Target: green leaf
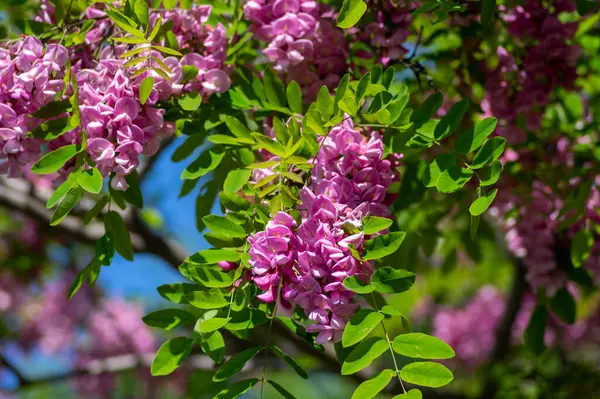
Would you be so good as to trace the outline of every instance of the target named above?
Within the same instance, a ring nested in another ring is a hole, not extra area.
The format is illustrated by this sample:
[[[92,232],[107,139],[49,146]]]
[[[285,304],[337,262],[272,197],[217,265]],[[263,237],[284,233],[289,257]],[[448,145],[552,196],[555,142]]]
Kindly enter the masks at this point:
[[[345,279],[343,283],[345,287],[349,289],[354,292],[361,294],[369,294],[375,290],[375,286],[371,284],[367,284],[356,276],[350,276]]]
[[[392,225],[393,221],[389,219],[380,217],[372,216],[367,216],[363,218],[363,233],[367,235],[373,234],[388,228]]]
[[[260,133],[252,133],[252,137],[256,139],[259,148],[263,148],[275,155],[282,157],[286,156],[285,155],[285,147],[280,143]]]
[[[167,375],[171,373],[184,362],[191,352],[193,344],[193,340],[186,337],[177,337],[166,342],[159,348],[153,361],[151,367],[151,374],[154,376],[158,376]]]
[[[53,101],[44,106],[37,111],[31,115],[36,118],[45,119],[57,117],[65,112],[71,108],[71,105],[69,99],[66,99],[58,101]]]
[[[594,238],[592,233],[589,230],[585,229],[577,232],[574,237],[571,243],[571,248],[570,255],[571,261],[574,267],[577,268],[581,267],[584,263],[589,257],[591,253],[594,243]]]
[[[218,364],[222,363],[224,359],[225,347],[224,339],[222,335],[219,331],[215,331],[211,333],[201,334],[199,340],[199,344],[203,352],[206,354]]]
[[[177,101],[181,108],[185,111],[193,112],[198,110],[202,103],[202,98],[198,92],[191,92],[193,93],[188,93],[178,98]]]
[[[225,192],[234,193],[240,191],[247,182],[252,174],[252,171],[248,169],[237,169],[230,172],[227,176],[223,185],[223,189]]]
[[[91,168],[82,172],[78,179],[78,184],[86,191],[94,194],[98,194],[101,192],[103,184],[103,178],[99,170],[95,168]]]
[[[410,389],[406,394],[402,394],[398,395],[391,399],[422,399],[423,397],[421,391],[417,389]]]
[[[148,2],[145,0],[136,0],[134,6],[134,11],[137,18],[145,29],[148,27],[149,19],[149,11]]]
[[[31,170],[33,173],[42,175],[54,173],[61,169],[65,164],[79,152],[78,145],[72,144],[60,148],[45,155],[32,166]]]
[[[368,336],[371,332],[384,319],[384,315],[375,311],[367,309],[361,309],[355,314],[345,327],[342,338],[342,346],[347,347],[352,346],[358,343]]]
[[[444,193],[451,193],[459,190],[472,178],[473,174],[473,170],[459,167],[455,165],[448,169],[443,172],[440,176],[436,185],[439,192]]]
[[[275,354],[287,363],[300,377],[304,379],[308,379],[308,375],[304,369],[297,363],[295,359],[288,355],[276,346],[271,346],[271,348]]]
[[[490,165],[488,169],[486,169],[486,173],[484,177],[483,176],[480,185],[483,187],[492,185],[496,183],[499,179],[501,174],[502,168],[502,164],[498,159]]]
[[[142,319],[145,324],[149,326],[163,329],[169,331],[180,326],[192,324],[195,320],[195,316],[188,312],[181,309],[172,308],[174,309],[165,309],[152,312],[144,316]]]
[[[361,105],[366,92],[368,87],[371,83],[371,75],[368,71],[360,80],[358,84],[356,89],[355,98],[356,104]]]
[[[158,20],[156,21],[154,26],[149,36],[148,37],[148,42],[152,42],[155,39],[159,32],[162,25],[162,16],[159,16]],[[185,70],[185,65],[184,68]]]
[[[479,225],[480,221],[480,216],[475,216],[471,215],[470,220],[470,234],[471,240],[475,240]]]
[[[455,148],[456,152],[460,154],[467,154],[475,150],[480,147],[488,136],[493,132],[497,125],[498,120],[492,117],[488,117],[476,123],[474,128],[462,134],[457,141]]]
[[[346,29],[350,28],[356,24],[367,10],[367,6],[365,2],[361,0],[344,0],[343,4],[337,19],[336,23],[339,28]]]
[[[501,137],[495,137],[486,142],[480,150],[476,154],[471,165],[471,169],[478,169],[498,159],[502,154],[506,146],[506,140]]]
[[[393,348],[395,352],[406,357],[428,359],[449,359],[455,356],[454,350],[447,344],[438,338],[436,337],[421,333],[411,333],[409,334],[402,334],[396,337],[393,342]]]
[[[358,106],[355,101],[352,97],[345,97],[341,100],[340,100],[338,104],[339,108],[347,114],[351,116],[355,116],[357,114],[358,110]]]
[[[437,111],[441,106],[443,102],[443,95],[439,92],[435,92],[428,97],[420,107],[413,112],[410,119],[414,124],[416,128],[420,127],[431,119],[431,118]]]
[[[324,127],[324,123],[320,112],[314,109],[310,109],[307,113],[302,121],[303,133],[305,133],[304,130],[309,130],[307,131],[313,132],[318,135],[323,135],[327,132]]]
[[[277,383],[271,380],[267,380],[268,383],[272,385],[275,390],[279,393],[286,399],[296,399],[293,395],[280,385]]]
[[[217,370],[213,377],[213,381],[217,382],[226,380],[230,378],[242,370],[245,365],[260,352],[264,348],[260,347],[253,347],[238,353],[233,356],[224,364]]]
[[[426,187],[435,187],[437,184],[441,175],[447,170],[451,168],[456,165],[456,155],[452,154],[440,154],[434,158],[425,170],[422,177],[422,180]]]
[[[317,109],[320,113],[323,119],[328,120],[333,113],[333,103],[327,87],[326,86],[322,86],[318,94],[316,105]]]
[[[376,270],[371,279],[371,284],[374,285],[378,292],[388,294],[404,292],[411,288],[415,281],[415,277],[414,273],[401,269],[395,269],[387,266]]]
[[[286,102],[286,97],[284,91],[282,82],[275,76],[271,70],[266,70],[264,74],[263,81],[265,93],[268,101],[272,104],[280,107],[284,107]]]
[[[75,206],[83,196],[84,192],[85,191],[78,187],[70,190],[65,197],[60,203],[51,218],[50,225],[54,226],[60,223],[68,214]]]
[[[470,214],[474,216],[478,216],[484,213],[489,207],[495,198],[498,191],[499,190],[495,189],[484,196],[477,198],[471,205],[469,209]]]
[[[208,291],[195,291],[185,295],[187,302],[193,306],[202,309],[218,309],[229,305],[229,302],[225,298],[220,290],[212,288]]]
[[[483,0],[482,4],[481,21],[481,22],[483,26],[490,26],[493,20],[496,7],[496,0]]]
[[[212,319],[204,320],[202,321],[199,326],[199,331],[202,333],[209,333],[218,330],[226,325],[230,320],[230,318],[210,318]]]
[[[552,311],[565,323],[570,325],[575,323],[577,316],[577,305],[573,297],[566,288],[563,288],[557,292],[552,299],[550,306]]]
[[[134,253],[132,247],[131,237],[123,219],[120,214],[115,211],[109,211],[105,217],[105,227],[107,232],[109,232],[113,235],[114,239],[115,248],[120,255],[124,258],[131,261],[134,259]]]
[[[245,309],[240,312],[235,313],[231,315],[231,319],[229,323],[224,327],[227,329],[233,331],[247,330],[266,323],[270,320],[269,319],[266,314],[266,313],[257,309]]]
[[[219,392],[213,399],[234,399],[240,397],[249,391],[257,384],[259,380],[255,378],[244,380],[235,383]]]
[[[382,371],[372,378],[360,384],[357,388],[353,394],[351,399],[369,399],[373,398],[388,385],[391,380],[395,374],[395,372],[391,370],[387,369]]]
[[[65,182],[62,183],[52,194],[48,200],[46,204],[46,208],[49,209],[53,208],[68,192],[69,190],[73,188],[77,185],[77,181],[79,177],[82,173],[81,169],[79,169],[70,173]]]
[[[453,380],[453,373],[441,364],[432,362],[416,362],[407,365],[402,368],[400,372],[401,378],[405,381],[412,384],[434,388],[438,388],[448,384]]]
[[[147,76],[149,77],[144,78],[141,84],[140,83],[139,93],[140,101],[142,105],[145,104],[149,97],[152,91],[154,84],[154,78],[151,76]]]
[[[168,47],[154,45],[152,48],[159,51],[160,52],[169,55],[179,56],[183,56],[183,54],[176,50]]]
[[[300,87],[298,83],[294,80],[293,80],[288,83],[286,90],[286,94],[287,102],[290,108],[294,113],[298,114],[302,114],[303,110],[302,99],[302,92]]]
[[[208,288],[225,288],[230,287],[233,283],[233,275],[223,272],[218,266],[210,265],[199,265],[184,263],[179,268],[180,273],[193,282],[199,283]]]
[[[583,16],[593,11],[598,10],[598,5],[596,4],[598,3],[593,0],[576,0],[576,8],[578,13]]]
[[[468,109],[469,105],[469,101],[465,99],[458,102],[454,104],[442,118],[435,128],[434,133],[434,137],[436,140],[440,140],[451,135],[455,131],[460,127],[461,122],[464,115]]]
[[[86,267],[79,272],[69,289],[67,296],[67,299],[70,300],[78,291],[81,287],[83,285],[84,281],[88,275],[89,271],[88,267]]]
[[[114,259],[115,250],[112,233],[107,232],[96,242],[95,247],[95,258],[103,265],[109,266],[112,262],[113,257]]]
[[[121,13],[114,9],[108,9],[104,10],[108,17],[120,28],[138,38],[144,39],[144,33],[138,30],[135,22]]]
[[[202,218],[205,225],[211,230],[216,233],[222,234],[230,237],[239,238],[244,238],[248,235],[243,227],[222,216],[213,215],[209,215]]]
[[[363,260],[370,260],[379,259],[392,254],[396,252],[402,243],[406,235],[406,232],[394,232],[384,235],[380,235],[368,240],[364,243]]]
[[[220,165],[226,153],[221,153],[211,150],[204,152],[183,171],[181,175],[181,179],[184,180],[197,179],[216,169]]]
[[[368,366],[388,349],[388,344],[386,340],[381,338],[373,337],[362,341],[360,344],[355,347],[342,364],[341,374],[346,375],[353,374]]]
[[[350,74],[345,74],[342,78],[336,90],[334,101],[334,114],[336,114],[337,113],[339,108],[339,104],[338,104],[341,99],[345,97],[346,90],[347,90],[350,79]]]
[[[183,304],[188,304],[187,300],[185,297],[186,295],[199,289],[199,286],[195,284],[181,283],[171,284],[162,285],[157,288],[158,293],[164,298],[174,303]]]
[[[532,314],[524,334],[524,340],[526,345],[537,355],[539,355],[543,353],[545,349],[545,344],[544,339],[548,314],[548,310],[546,306],[542,305],[537,305]]]

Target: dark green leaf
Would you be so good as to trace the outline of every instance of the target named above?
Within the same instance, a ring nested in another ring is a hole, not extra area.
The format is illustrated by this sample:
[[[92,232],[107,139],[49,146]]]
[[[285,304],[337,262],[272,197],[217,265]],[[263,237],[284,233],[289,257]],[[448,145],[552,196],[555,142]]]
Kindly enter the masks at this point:
[[[219,392],[213,399],[233,399],[238,398],[250,390],[258,383],[258,379],[254,378],[240,381],[235,383]]]
[[[200,265],[184,263],[179,268],[180,273],[193,282],[199,283],[206,287],[213,288],[223,288],[230,287],[233,283],[233,276],[222,271],[218,266],[210,265]]]
[[[364,97],[368,87],[371,83],[371,75],[368,71],[360,80],[357,86],[355,97],[356,105],[360,106]]]
[[[496,7],[496,0],[483,0],[482,4],[481,21],[481,22],[483,26],[490,26],[493,20]]]
[[[68,214],[75,206],[83,196],[84,192],[81,188],[77,187],[78,188],[71,189],[60,203],[53,214],[51,218],[50,225],[54,226],[60,223]]]
[[[123,219],[120,214],[114,211],[109,211],[105,217],[105,225],[106,231],[111,233],[113,235],[115,248],[119,254],[128,260],[132,261],[134,257],[134,253],[132,247],[131,237]]]
[[[221,153],[210,150],[211,151],[206,151],[200,155],[201,156],[185,168],[181,175],[181,179],[185,180],[190,179],[197,179],[216,169],[222,161],[226,153]]]
[[[268,383],[272,385],[275,390],[279,393],[286,399],[296,399],[293,395],[280,385],[277,383],[271,380],[267,380]]]
[[[493,132],[496,127],[498,120],[492,117],[488,117],[476,123],[474,128],[462,134],[457,141],[455,148],[456,152],[460,154],[467,154],[475,150],[480,147],[488,136]]]
[[[276,346],[271,346],[274,353],[288,364],[298,375],[304,379],[308,379],[308,375],[296,361],[295,359],[288,355]]]
[[[412,113],[411,118],[411,122],[413,122],[416,128],[420,127],[431,119],[431,118],[437,111],[441,106],[443,102],[443,96],[440,92],[435,92],[428,97],[421,106]]]
[[[459,128],[463,117],[467,110],[469,106],[469,102],[465,99],[458,102],[453,105],[444,116],[436,126],[434,132],[434,136],[436,140],[440,140],[451,135],[455,130]]]
[[[574,324],[576,320],[577,312],[577,305],[573,297],[566,288],[563,288],[557,292],[552,299],[550,307],[553,312],[566,324]]]
[[[275,76],[271,70],[266,70],[264,74],[263,81],[265,93],[268,101],[274,105],[281,107],[285,106],[286,102],[286,98],[282,82]]]
[[[187,302],[193,306],[202,309],[218,309],[229,305],[228,301],[223,295],[220,290],[214,288],[207,291],[195,291],[185,295]]]
[[[463,187],[473,176],[473,170],[459,167],[455,165],[450,168],[446,170],[440,175],[436,186],[439,192],[444,193],[449,193],[457,191]]]
[[[266,324],[269,320],[265,312],[257,309],[245,309],[240,312],[232,314],[230,322],[225,326],[226,329],[234,331],[246,330],[251,329],[259,325]]]
[[[589,230],[585,229],[577,232],[574,237],[571,243],[571,248],[570,255],[572,263],[575,268],[580,268],[589,257],[591,253],[594,243],[594,238],[592,233]]]
[[[452,154],[440,154],[434,158],[425,170],[423,174],[422,180],[426,187],[435,187],[437,184],[441,175],[447,170],[451,168],[456,165],[456,155]]]
[[[495,184],[499,180],[502,169],[502,164],[499,160],[495,160],[485,171],[485,175],[482,178],[480,185],[484,187],[489,186]]]
[[[157,290],[161,296],[170,301],[174,303],[183,304],[189,303],[185,297],[186,295],[199,289],[199,286],[195,284],[181,283],[175,284],[170,284],[159,286]]]
[[[163,329],[168,331],[180,326],[192,324],[195,320],[195,316],[184,310],[175,308],[173,309],[165,309],[152,312],[144,316],[142,319],[145,324],[149,326]]]
[[[482,148],[478,151],[473,160],[471,167],[473,169],[478,169],[496,160],[501,156],[504,151],[506,144],[506,140],[501,137],[495,137],[490,140],[486,141]]]
[[[230,378],[242,370],[245,365],[260,352],[264,348],[260,347],[254,347],[245,350],[236,354],[229,359],[226,363],[221,366],[213,376],[213,381],[217,382],[226,380]]]
[[[376,270],[372,277],[371,282],[375,287],[378,292],[388,294],[404,292],[411,288],[415,281],[415,277],[414,273],[401,269],[394,269],[388,266]]]
[[[546,329],[546,325],[548,317],[548,310],[546,306],[542,305],[537,305],[532,314],[524,334],[524,339],[527,346],[537,355],[539,355],[545,351],[545,345],[544,338]]]
[[[78,170],[71,172],[67,178],[66,181],[61,184],[53,193],[48,200],[46,204],[46,208],[49,209],[53,208],[68,192],[69,190],[73,188],[77,185],[77,181],[82,172],[79,168]]]

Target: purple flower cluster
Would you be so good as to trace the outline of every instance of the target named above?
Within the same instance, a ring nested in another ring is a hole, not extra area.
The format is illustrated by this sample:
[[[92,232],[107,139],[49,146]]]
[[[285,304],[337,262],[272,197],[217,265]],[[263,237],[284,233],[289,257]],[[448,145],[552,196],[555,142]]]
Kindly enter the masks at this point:
[[[39,40],[33,37],[28,37],[6,48],[0,48],[0,174],[7,174],[11,177],[21,177],[25,169],[39,158],[41,141],[26,136],[26,133],[43,122],[30,115],[60,96],[64,89],[64,71],[68,58],[68,52],[64,47],[54,44],[48,44],[45,49]]]
[[[576,64],[581,49],[569,43],[577,29],[577,23],[562,23],[558,17],[561,12],[570,12],[575,10],[575,2],[570,0],[556,1],[552,11],[538,0],[526,0],[524,3],[506,12],[504,19],[509,25],[509,32],[520,47],[526,48],[520,58],[520,62],[516,62],[512,55],[503,47],[498,48],[498,66],[487,73],[486,86],[486,97],[482,105],[485,111],[491,115],[498,116],[506,121],[502,134],[511,142],[520,143],[526,139],[526,135],[517,125],[517,118],[523,114],[527,130],[537,130],[540,125],[544,107],[549,103],[552,91],[557,87],[572,88],[577,77]]]
[[[308,332],[318,332],[317,342],[338,341],[347,322],[358,306],[352,302],[355,294],[343,286],[344,279],[355,275],[367,282],[373,271],[373,263],[359,261],[352,256],[351,247],[361,252],[365,237],[361,230],[363,217],[370,215],[387,215],[388,211],[382,204],[395,175],[388,160],[383,160],[383,143],[376,132],[368,139],[354,129],[351,121],[347,121],[332,129],[327,138],[322,138],[321,151],[315,159],[311,186],[303,188],[300,193],[302,204],[302,219],[299,224],[291,215],[284,212],[277,213],[264,230],[249,237],[252,280],[264,292],[258,296],[263,301],[272,303],[280,294],[284,301],[301,307],[309,319],[317,323],[307,326]]]

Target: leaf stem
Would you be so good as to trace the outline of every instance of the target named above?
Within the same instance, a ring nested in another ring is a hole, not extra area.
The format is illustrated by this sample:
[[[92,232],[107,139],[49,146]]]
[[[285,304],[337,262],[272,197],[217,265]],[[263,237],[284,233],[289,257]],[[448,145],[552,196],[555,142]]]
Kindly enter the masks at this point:
[[[282,287],[283,277],[280,277],[280,281],[279,281],[276,300],[273,312],[270,319],[269,327],[267,335],[266,343],[264,349],[264,362],[261,374],[261,393],[260,397],[263,398],[264,385],[267,362],[268,348],[269,350],[273,323],[278,307],[280,300],[281,291]]]

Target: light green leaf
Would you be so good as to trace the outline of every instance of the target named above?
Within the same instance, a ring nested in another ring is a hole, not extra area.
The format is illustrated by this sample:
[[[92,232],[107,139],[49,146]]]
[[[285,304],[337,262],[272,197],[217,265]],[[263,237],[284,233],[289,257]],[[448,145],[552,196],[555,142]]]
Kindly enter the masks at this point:
[[[347,114],[351,116],[355,116],[357,114],[358,110],[358,106],[355,101],[352,97],[345,97],[341,100],[340,100],[338,104],[339,108]]]
[[[302,101],[302,92],[300,87],[298,83],[294,80],[293,80],[288,83],[286,90],[286,94],[287,102],[290,108],[293,112],[298,114],[302,114],[303,110]]]
[[[457,191],[463,187],[473,176],[473,170],[459,167],[455,165],[448,169],[443,172],[440,176],[436,185],[439,192],[444,193],[449,193]]]
[[[357,105],[360,106],[364,97],[368,87],[371,83],[371,73],[367,72],[360,80],[357,86],[355,96],[355,100]]]
[[[54,173],[61,169],[65,164],[79,152],[78,146],[74,144],[70,144],[59,148],[45,155],[32,166],[31,170],[33,173],[42,175]]]
[[[372,292],[375,290],[375,286],[371,284],[367,284],[356,276],[350,276],[345,279],[343,283],[345,287],[349,289],[354,292],[361,294],[367,294]]]
[[[162,285],[157,288],[158,293],[164,298],[174,303],[183,304],[187,304],[187,300],[185,297],[186,295],[199,289],[199,286],[195,284],[181,283],[171,284]]]
[[[199,344],[203,352],[206,354],[218,364],[222,363],[224,359],[225,347],[224,340],[222,334],[218,331],[214,331],[211,333],[201,334],[199,340]]]
[[[252,171],[247,169],[237,169],[230,172],[229,173],[226,178],[222,189],[226,192],[233,193],[240,191],[247,182],[252,174]]]
[[[188,93],[178,98],[177,101],[181,108],[185,111],[193,112],[199,109],[202,103],[202,99],[201,95],[197,92],[191,92],[193,93]]]
[[[437,184],[441,175],[447,170],[451,168],[456,165],[456,155],[452,154],[440,154],[434,158],[425,170],[423,175],[422,180],[426,187],[435,187]]]
[[[395,372],[391,370],[387,369],[382,371],[372,378],[360,384],[357,388],[353,394],[351,399],[369,399],[373,398],[388,385],[391,380],[395,374]]]
[[[195,321],[195,317],[190,313],[181,309],[172,308],[174,309],[165,309],[152,312],[144,316],[142,319],[145,324],[149,326],[163,329],[168,331],[180,326],[191,324]]]
[[[236,118],[231,116],[225,115],[221,115],[220,117],[225,123],[230,132],[234,135],[239,138],[243,138],[252,140],[252,136],[250,130],[240,121]]]
[[[185,295],[187,302],[193,306],[202,309],[218,309],[227,306],[229,303],[222,294],[220,290],[214,288],[207,291],[195,291]]]
[[[393,232],[385,235],[380,235],[368,240],[364,243],[363,260],[370,260],[379,259],[392,254],[397,251],[406,236],[406,232]]]
[[[373,337],[362,341],[359,345],[357,345],[344,361],[342,367],[341,374],[346,375],[353,374],[368,366],[388,349],[388,344],[386,340],[381,338]]]
[[[422,399],[423,397],[421,391],[417,389],[411,389],[405,394],[401,394],[394,397],[393,399]]]
[[[438,338],[436,337],[421,333],[400,334],[393,340],[393,348],[395,352],[401,355],[413,358],[432,359],[449,359],[455,356],[454,350],[447,344]]]
[[[388,294],[404,292],[411,288],[415,281],[415,277],[414,273],[401,269],[395,269],[388,266],[376,270],[371,279],[371,284],[374,285],[378,292]]]
[[[230,318],[211,318],[200,322],[199,329],[200,333],[209,333],[218,330],[226,325],[230,320]]]
[[[145,0],[135,0],[134,7],[134,11],[137,18],[145,28],[148,27],[149,17],[149,11],[148,2]]]
[[[260,347],[253,347],[238,353],[233,356],[224,364],[217,370],[213,377],[213,381],[217,382],[226,380],[230,378],[242,370],[245,365],[260,352],[264,348]]]
[[[501,174],[502,168],[502,164],[499,160],[495,160],[487,169],[485,169],[486,173],[479,184],[483,187],[488,186],[495,184],[499,179]]]
[[[206,287],[213,288],[225,288],[230,287],[233,283],[233,276],[222,271],[218,266],[210,265],[200,265],[184,263],[179,268],[180,273],[193,282],[199,283]]]
[[[333,113],[333,103],[327,87],[326,86],[322,86],[318,94],[316,105],[319,112],[324,120],[328,120]]]
[[[344,330],[342,338],[342,345],[345,347],[353,346],[368,336],[384,318],[384,315],[375,311],[367,309],[362,309],[357,312],[347,324]]]
[[[191,352],[193,344],[193,340],[186,337],[177,337],[166,342],[159,348],[153,361],[151,367],[151,372],[153,376],[158,376],[167,375],[173,372],[188,357]]]
[[[103,184],[103,178],[99,170],[95,168],[91,168],[86,170],[82,172],[78,179],[78,184],[86,191],[94,194],[98,194],[101,192]]]
[[[202,218],[205,225],[211,230],[216,233],[219,233],[228,236],[238,238],[243,238],[247,236],[245,229],[241,226],[222,216],[212,215],[208,215]]]
[[[71,172],[67,178],[52,194],[48,200],[46,204],[46,208],[49,209],[53,208],[73,187],[77,185],[77,181],[79,177],[82,173],[81,169]]]
[[[286,102],[286,97],[284,91],[283,85],[280,79],[274,75],[271,70],[267,69],[264,74],[263,80],[264,88],[265,93],[268,101],[272,104],[279,107],[284,107]]]
[[[141,84],[140,83],[139,94],[140,101],[142,105],[145,104],[149,97],[152,91],[154,84],[154,78],[151,76],[147,76],[149,77],[144,78]]]
[[[108,17],[120,28],[138,38],[144,39],[144,33],[138,30],[135,22],[121,13],[114,9],[108,9],[104,10]]]
[[[484,196],[477,198],[471,205],[469,209],[470,214],[474,216],[478,216],[484,213],[489,207],[495,198],[498,191],[499,190],[495,189]]]
[[[372,216],[367,216],[363,218],[363,233],[367,235],[373,234],[388,228],[392,225],[393,221],[389,219],[380,217]]]
[[[365,2],[361,0],[344,0],[342,7],[336,21],[338,27],[345,29],[351,28],[353,26],[357,23],[363,15],[367,9],[367,6]]]
[[[495,137],[486,142],[480,150],[476,154],[471,165],[471,169],[478,169],[498,159],[502,154],[506,146],[506,140],[501,137]]]
[[[248,309],[248,308],[233,314],[232,313],[230,322],[224,327],[227,329],[233,331],[247,330],[266,323],[270,321],[265,312],[257,309]]]
[[[434,388],[441,387],[450,383],[453,379],[453,373],[441,364],[432,362],[416,362],[404,366],[400,372],[401,378],[405,381],[412,384]]]

